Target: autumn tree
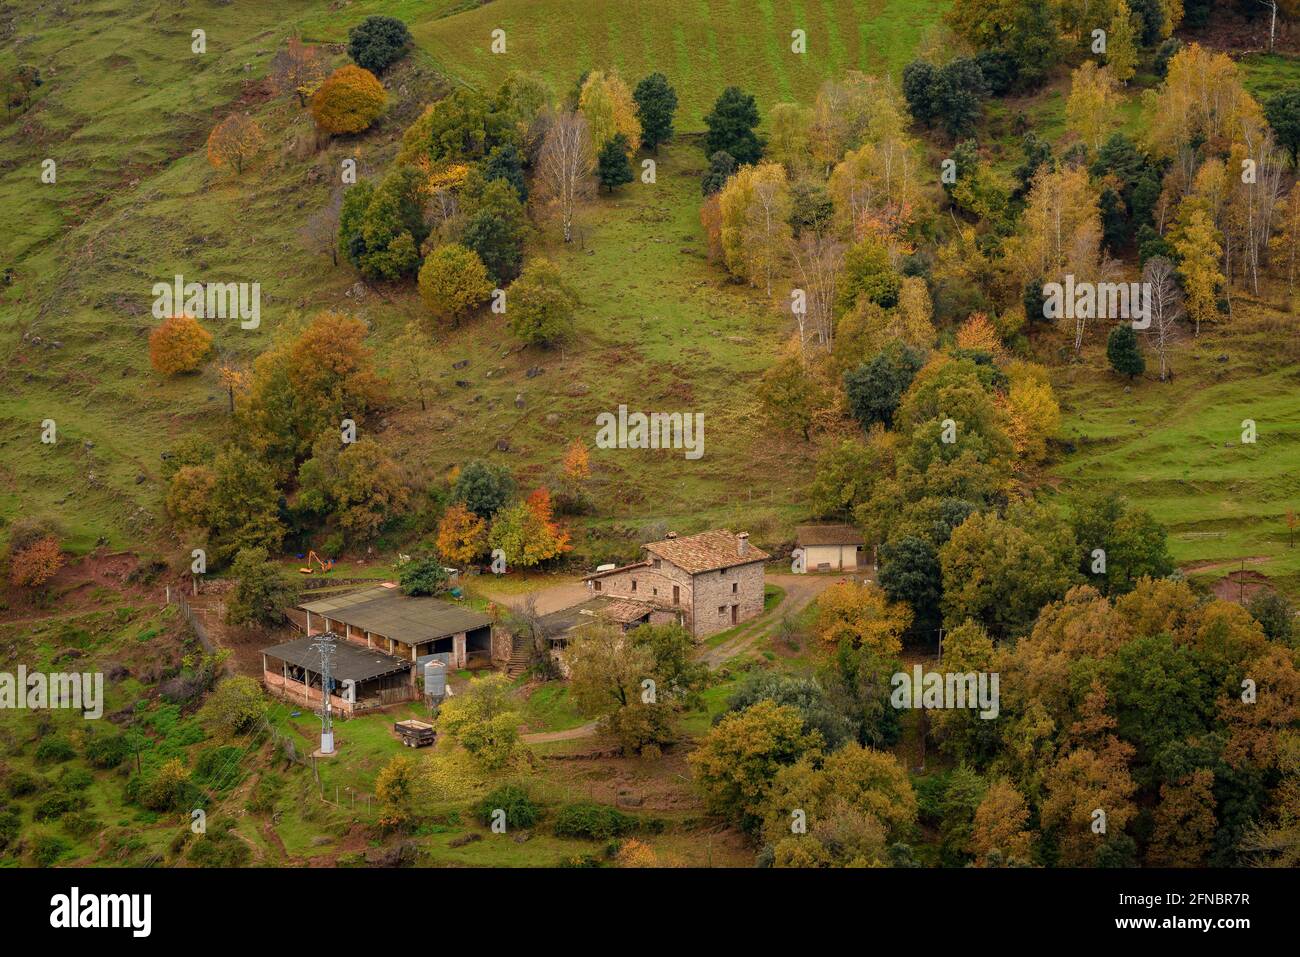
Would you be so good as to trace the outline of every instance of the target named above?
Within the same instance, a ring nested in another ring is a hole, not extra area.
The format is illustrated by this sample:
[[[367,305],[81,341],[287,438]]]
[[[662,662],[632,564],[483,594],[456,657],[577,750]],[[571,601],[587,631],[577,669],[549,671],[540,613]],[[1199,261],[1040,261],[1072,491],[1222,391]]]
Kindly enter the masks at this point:
[[[1044,774],[1045,793],[1040,810],[1043,827],[1055,839],[1062,866],[1096,866],[1102,861],[1109,845],[1118,848],[1124,839],[1124,830],[1137,812],[1132,798],[1136,790],[1128,765],[1133,752],[1132,747],[1112,737],[1101,749],[1079,748],[1062,755]],[[1104,831],[1096,829],[1100,820],[1096,814],[1099,809],[1104,815]]]
[[[216,483],[216,477],[211,468],[203,465],[187,465],[177,470],[169,486],[166,501],[166,509],[173,518],[183,525],[191,528],[206,529],[211,525],[212,496]]]
[[[830,645],[848,644],[853,647],[866,646],[885,655],[897,654],[901,649],[901,638],[912,623],[913,612],[903,604],[889,601],[883,590],[873,584],[840,583],[828,587],[819,598],[817,616],[813,626],[814,634]]]
[[[976,866],[989,867],[996,860],[1004,864],[1028,864],[1031,860],[1033,833],[1028,828],[1030,813],[1024,797],[1007,778],[998,778],[989,785],[975,813],[969,850],[974,854]]]
[[[1137,48],[1137,31],[1134,24],[1134,16],[1126,0],[1116,0],[1112,17],[1106,35],[1106,56],[1107,66],[1120,85],[1126,84],[1136,73]]]
[[[1195,334],[1199,335],[1201,323],[1215,321],[1219,317],[1218,292],[1225,279],[1220,269],[1220,258],[1222,254],[1221,235],[1203,202],[1190,197],[1180,205],[1176,224],[1171,233],[1171,243],[1178,260],[1178,269],[1185,295],[1186,311],[1195,322]]]
[[[373,352],[365,342],[369,330],[362,320],[340,312],[322,311],[305,325],[284,333],[272,348],[256,359],[247,391],[237,397],[236,417],[252,443],[277,467],[286,474],[295,460],[305,458],[321,433],[335,434],[345,416],[361,423],[367,413],[387,402],[387,384],[375,370]]]
[[[727,714],[706,734],[698,747],[688,755],[696,786],[710,812],[732,820],[748,829],[755,829],[764,818],[768,794],[779,768],[795,764],[806,755],[819,751],[823,742],[819,731],[805,731],[803,717],[795,708],[777,705],[769,700],[763,700],[742,711]]]
[[[1160,800],[1156,805],[1154,816],[1155,825],[1147,852],[1147,863],[1156,867],[1197,867],[1203,865],[1211,847],[1217,827],[1215,812],[1216,801],[1213,792],[1214,772],[1203,767],[1177,782],[1160,784]]]
[[[50,536],[44,536],[28,543],[15,550],[11,547],[9,559],[9,573],[10,581],[15,587],[37,588],[47,583],[64,564],[65,560],[57,538]]]
[[[322,84],[311,98],[311,111],[318,127],[328,134],[349,134],[365,131],[383,112],[387,102],[387,95],[381,83],[369,70],[353,65],[346,65],[335,71]]]
[[[239,112],[230,115],[213,129],[207,141],[207,153],[209,161],[214,168],[232,167],[237,175],[242,173],[245,164],[261,150],[265,142],[265,137],[258,122]]]
[[[1191,42],[1169,60],[1165,81],[1157,90],[1144,93],[1146,139],[1152,153],[1159,157],[1173,157],[1197,142],[1204,142],[1210,151],[1224,155],[1232,142],[1257,142],[1265,122],[1262,109],[1243,87],[1236,62],[1227,53],[1218,53]]]
[[[1069,126],[1092,150],[1097,150],[1119,120],[1117,109],[1120,99],[1113,65],[1099,68],[1093,60],[1086,60],[1072,72],[1071,90],[1066,106],[1066,115]]]
[[[297,97],[300,106],[305,107],[324,79],[325,69],[318,48],[304,44],[298,36],[290,37],[286,47],[278,52],[271,62],[270,77],[277,91],[282,95],[289,94]]]
[[[437,729],[459,743],[486,768],[496,770],[510,766],[520,755],[519,731],[520,715],[516,712],[512,695],[512,680],[503,673],[492,673],[472,679],[462,691],[442,704],[437,719]]]
[[[784,166],[769,162],[742,168],[729,180],[720,197],[722,224],[722,243],[726,265],[733,275],[747,279],[752,285],[762,281],[769,296],[772,292],[772,281],[790,245],[792,232],[789,224],[790,198]]]
[[[589,451],[584,441],[576,437],[567,448],[563,464],[564,475],[567,480],[574,483],[580,483],[585,481],[591,476],[590,457]]]
[[[811,430],[819,413],[830,400],[828,391],[809,373],[797,351],[787,353],[764,372],[757,388],[758,400],[766,415],[781,428],[801,433],[805,442],[811,441]]]
[[[1159,364],[1159,377],[1162,382],[1173,376],[1169,356],[1177,335],[1176,323],[1182,314],[1182,291],[1178,284],[1173,263],[1163,256],[1153,256],[1146,261],[1143,267],[1142,281],[1151,289],[1151,306],[1150,325],[1146,334],[1155,351]]]
[[[943,609],[949,628],[973,618],[998,638],[1026,631],[1043,605],[1061,596],[1077,579],[1075,538],[1067,525],[1039,507],[1016,510],[1007,520],[991,513],[975,513],[956,529],[939,553],[943,577]]]
[[[589,127],[592,147],[599,149],[620,133],[625,137],[624,145],[628,155],[635,154],[641,144],[641,124],[637,117],[637,106],[630,91],[618,74],[593,71],[588,74],[580,95],[578,106]]]
[[[449,506],[439,522],[435,542],[438,554],[453,565],[464,566],[471,564],[486,552],[488,541],[488,525],[486,520],[470,511],[464,503],[456,502]]]
[[[565,243],[572,241],[573,219],[578,203],[592,192],[594,184],[595,152],[592,146],[592,137],[586,116],[577,112],[560,113],[551,124],[543,141],[537,164],[539,178],[544,196],[559,209]]]
[[[427,256],[419,272],[419,288],[421,297],[430,311],[440,322],[454,326],[466,315],[488,298],[493,288],[486,269],[476,253],[458,244],[450,243],[439,247]]]
[[[314,445],[312,456],[298,470],[299,497],[298,506],[300,510],[328,517],[353,541],[364,542],[374,539],[386,523],[401,514],[409,503],[410,495],[401,470],[375,439],[367,436],[345,445],[340,443],[338,434],[331,431],[322,436]]]
[[[261,547],[269,553],[278,551],[286,532],[280,517],[280,494],[276,482],[276,472],[264,459],[232,445],[217,455],[211,468],[215,477],[210,500],[209,520],[217,559],[227,562],[242,549]]]
[[[549,346],[566,337],[573,328],[575,311],[578,304],[576,295],[563,278],[559,270],[550,260],[540,257],[530,261],[519,277],[509,288],[507,302],[507,325],[513,334],[528,345]]]
[[[155,371],[164,376],[171,376],[196,371],[211,350],[212,335],[192,317],[185,314],[166,318],[150,335],[149,342],[150,361]]]
[[[661,746],[671,740],[670,714],[666,697],[661,700],[657,690],[658,676],[655,658],[650,647],[639,643],[614,622],[597,621],[576,630],[562,655],[569,671],[570,695],[583,714],[600,720],[603,727],[617,738],[628,753],[640,753],[649,746]],[[647,695],[645,689],[647,680],[656,691]]]
[[[394,372],[398,381],[404,384],[408,393],[419,399],[421,411],[427,411],[429,397],[440,392],[436,382],[437,370],[440,364],[440,357],[429,345],[427,337],[415,322],[407,323],[394,343]]]
[[[552,507],[549,490],[542,488],[534,491],[527,499],[519,500],[500,509],[493,517],[488,538],[489,545],[494,549],[500,549],[505,553],[507,565],[527,568],[556,557],[571,549],[569,535],[554,522],[552,515]]]

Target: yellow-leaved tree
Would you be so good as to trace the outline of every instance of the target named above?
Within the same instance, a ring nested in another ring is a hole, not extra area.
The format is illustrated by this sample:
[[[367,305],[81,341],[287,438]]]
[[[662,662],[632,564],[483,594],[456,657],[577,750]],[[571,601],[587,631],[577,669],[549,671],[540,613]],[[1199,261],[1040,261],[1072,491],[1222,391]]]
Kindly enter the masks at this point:
[[[1218,289],[1225,280],[1219,266],[1222,253],[1221,236],[1204,201],[1197,197],[1187,197],[1180,206],[1175,226],[1171,231],[1171,243],[1178,259],[1178,271],[1183,283],[1186,311],[1194,321],[1197,336],[1202,322],[1218,319]]]
[[[641,128],[631,91],[617,73],[594,71],[587,76],[579,98],[579,110],[586,119],[590,133],[590,147],[595,154],[619,132],[627,138],[629,156],[635,154],[641,143]]]

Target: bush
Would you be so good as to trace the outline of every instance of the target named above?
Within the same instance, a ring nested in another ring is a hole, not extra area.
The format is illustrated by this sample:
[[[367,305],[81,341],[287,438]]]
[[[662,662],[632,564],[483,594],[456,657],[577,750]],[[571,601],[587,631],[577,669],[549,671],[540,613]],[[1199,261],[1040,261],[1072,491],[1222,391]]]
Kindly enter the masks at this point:
[[[430,596],[442,594],[449,589],[449,577],[440,560],[430,557],[416,558],[402,567],[399,577],[400,590],[405,594],[412,596]]]
[[[121,764],[131,753],[129,742],[125,734],[91,737],[86,744],[85,751],[86,760],[94,767],[102,769],[112,769]]]
[[[103,823],[92,815],[84,811],[79,810],[69,812],[63,815],[61,823],[65,830],[75,838],[81,839],[89,836],[103,829]]]
[[[477,816],[490,827],[497,809],[504,810],[507,828],[531,828],[541,816],[541,809],[530,797],[528,793],[522,786],[515,784],[506,784],[498,787],[488,794],[478,805],[476,810]]]
[[[40,763],[58,763],[69,760],[75,757],[75,753],[70,743],[66,740],[57,736],[48,736],[39,743],[35,753],[36,760]]]
[[[381,74],[390,66],[402,58],[414,42],[405,23],[397,18],[386,16],[370,16],[349,31],[348,55],[358,66],[375,74]]]
[[[21,819],[16,809],[8,808],[0,812],[0,850],[6,850],[19,835],[21,826]]]
[[[562,807],[557,814],[554,829],[557,836],[604,840],[625,835],[634,830],[636,823],[635,819],[610,806],[588,802],[581,802]]]
[[[10,579],[12,584],[19,587],[38,587],[48,582],[65,562],[57,538],[46,537],[12,553],[10,561]]]
[[[93,783],[93,775],[87,770],[80,768],[64,768],[59,777],[57,783],[58,788],[69,793],[84,791]]]
[[[60,790],[56,790],[48,793],[37,803],[33,810],[33,820],[40,822],[45,822],[58,819],[66,813],[82,809],[86,803],[86,799],[80,795]]]
[[[245,843],[226,832],[209,832],[196,838],[188,857],[189,863],[202,867],[216,867],[229,868],[246,866],[252,852]]]
[[[51,867],[64,855],[70,850],[69,845],[60,838],[50,835],[39,835],[32,844],[32,858],[39,867]]]
[[[5,789],[10,797],[22,797],[32,795],[43,789],[47,783],[44,778],[19,770],[9,772],[5,779]]]
[[[195,765],[194,777],[218,790],[224,790],[236,784],[241,779],[240,762],[243,753],[239,748],[228,745],[206,748],[200,752]]]

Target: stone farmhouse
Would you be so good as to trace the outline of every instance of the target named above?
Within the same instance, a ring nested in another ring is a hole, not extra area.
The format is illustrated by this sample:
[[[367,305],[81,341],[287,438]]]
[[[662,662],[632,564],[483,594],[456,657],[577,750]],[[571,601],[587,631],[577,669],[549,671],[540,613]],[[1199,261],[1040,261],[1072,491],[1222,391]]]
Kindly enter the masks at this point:
[[[764,564],[771,556],[751,544],[747,533],[719,529],[685,537],[670,533],[664,540],[643,545],[643,560],[620,567],[603,567],[583,579],[592,594],[642,603],[652,623],[680,622],[698,641],[760,615],[764,605]]]

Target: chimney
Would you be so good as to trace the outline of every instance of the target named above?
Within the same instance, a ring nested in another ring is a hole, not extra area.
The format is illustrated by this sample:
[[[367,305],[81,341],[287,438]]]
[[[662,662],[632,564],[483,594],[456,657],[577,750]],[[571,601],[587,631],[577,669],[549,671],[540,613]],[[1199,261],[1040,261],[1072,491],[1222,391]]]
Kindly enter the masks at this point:
[[[738,555],[743,558],[748,554],[749,548],[749,533],[745,532],[737,533],[737,541]]]
[[[674,531],[670,531],[666,533],[665,539],[672,540],[678,537],[677,533]]]

